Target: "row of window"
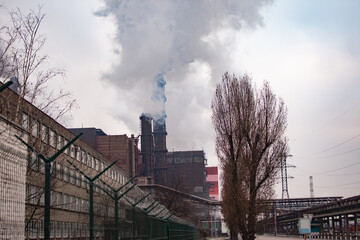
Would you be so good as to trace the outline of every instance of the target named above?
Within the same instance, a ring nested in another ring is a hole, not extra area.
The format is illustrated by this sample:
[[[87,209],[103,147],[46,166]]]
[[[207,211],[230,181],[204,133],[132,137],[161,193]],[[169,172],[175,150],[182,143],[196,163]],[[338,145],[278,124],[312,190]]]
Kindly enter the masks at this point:
[[[79,197],[64,193],[55,191],[51,191],[50,201],[51,203],[51,207],[56,208],[86,213],[90,212],[89,211],[89,201],[85,199]],[[26,190],[27,202],[34,205],[38,204],[42,206],[44,205],[44,194],[43,189],[37,186],[27,185]],[[114,206],[106,206],[105,204],[94,202],[94,208],[97,215],[110,217],[114,216]]]
[[[31,132],[32,136],[36,138],[40,138],[43,142],[58,150],[59,150],[67,144],[69,143],[69,140],[59,134],[56,133],[56,131],[39,122],[39,121],[25,113],[22,113],[22,126],[25,131]],[[67,155],[90,168],[94,169],[97,171],[101,171],[106,168],[106,164],[93,156],[74,144],[72,144],[63,152]],[[115,181],[119,182],[123,185],[126,181],[126,177],[120,172],[113,169],[109,169],[103,174]]]
[[[56,237],[57,238],[63,238],[84,237],[89,237],[89,225],[86,223],[72,222],[50,221],[50,237],[52,238]],[[44,220],[30,220],[27,233],[27,237],[31,239],[40,238],[44,237]],[[95,237],[100,237],[104,236],[104,231],[103,226],[99,225],[95,225],[94,233]]]
[[[50,171],[52,176],[57,178],[58,179],[63,181],[85,189],[89,190],[88,180],[86,179],[84,175],[75,170],[71,167],[69,167],[65,166],[60,163],[53,163],[55,162],[51,163],[51,169]],[[30,167],[32,170],[42,172],[40,173],[45,173],[45,163],[41,160],[37,158],[35,154],[33,154],[30,161],[29,160]],[[110,189],[105,185],[100,182],[96,182],[98,183],[94,185],[94,191],[98,193],[102,193],[102,191],[99,186],[98,184],[100,184],[102,189],[108,190],[106,191],[111,193],[111,189]],[[121,182],[123,185],[122,181]]]
[[[171,164],[186,163],[204,163],[206,166],[206,159],[205,159],[202,157],[174,157],[171,155],[167,157],[167,163]]]

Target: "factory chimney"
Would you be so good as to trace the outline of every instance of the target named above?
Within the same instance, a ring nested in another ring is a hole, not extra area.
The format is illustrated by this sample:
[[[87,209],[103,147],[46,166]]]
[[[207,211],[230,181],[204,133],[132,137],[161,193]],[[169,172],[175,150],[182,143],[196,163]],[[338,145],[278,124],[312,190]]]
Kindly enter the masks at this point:
[[[159,112],[154,115],[154,132],[153,132],[155,144],[154,148],[155,160],[155,183],[162,185],[167,185],[167,177],[166,179],[167,174],[166,159],[167,155],[166,140],[167,133],[166,128],[166,121],[165,104],[166,100],[165,93],[165,88],[166,82],[164,79],[162,74],[158,74],[155,79],[156,81],[156,88],[153,95],[153,99],[160,107]]]
[[[154,144],[152,130],[152,121],[153,119],[150,114],[144,114],[144,113],[140,116],[141,126],[141,148],[142,164],[140,167],[140,176],[144,176],[147,177],[147,183],[150,184],[155,183],[153,182],[154,170],[154,157],[153,152]]]
[[[310,198],[314,198],[314,194],[313,181],[313,176],[310,176]]]

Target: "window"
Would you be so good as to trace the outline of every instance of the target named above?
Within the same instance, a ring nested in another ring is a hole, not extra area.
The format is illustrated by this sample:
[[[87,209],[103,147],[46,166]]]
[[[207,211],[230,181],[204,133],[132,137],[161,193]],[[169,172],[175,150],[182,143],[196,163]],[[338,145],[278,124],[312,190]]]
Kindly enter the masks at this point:
[[[54,149],[56,146],[56,139],[57,141],[56,133],[52,130],[50,129],[49,133],[50,132],[49,136],[50,134],[50,147],[51,145]]]
[[[51,199],[50,197],[51,206],[55,206],[57,202],[56,199],[56,192],[52,190],[50,191],[50,195]]]
[[[91,167],[91,158],[90,154],[87,154],[87,163],[88,167]]]
[[[41,173],[45,174],[45,162],[43,160],[39,159],[39,169]]]
[[[71,223],[70,224],[70,237],[74,237],[75,235],[75,231],[76,231],[75,227],[75,223],[73,222]]]
[[[30,225],[29,228],[29,237],[32,238],[37,238],[37,221],[35,220],[31,220],[29,224]]]
[[[89,201],[85,200],[84,201],[82,205],[83,207],[83,212],[88,212],[89,210]]]
[[[44,236],[44,221],[43,220],[39,220],[39,238],[43,238]]]
[[[76,160],[81,161],[81,148],[80,147],[76,147]]]
[[[71,195],[69,197],[70,206],[70,210],[75,210],[75,197]]]
[[[55,226],[54,221],[50,221],[50,237],[53,238],[54,236],[54,231],[55,233],[54,228]]]
[[[50,172],[51,176],[55,177],[56,176],[55,163],[54,161],[50,163]]]
[[[194,189],[195,194],[196,193],[203,192],[203,187],[201,186],[195,186]]]
[[[204,158],[202,157],[194,157],[194,162],[204,163],[202,162],[204,162]]]
[[[84,176],[85,175],[81,175],[81,187],[86,188],[87,184],[87,182]]]
[[[70,147],[70,156],[73,158],[75,158],[75,146],[71,144]]]
[[[67,147],[64,152],[64,153],[68,155],[69,153],[69,148],[71,147]],[[68,144],[68,140],[64,138],[64,146]]]
[[[70,182],[71,184],[75,184],[75,178],[74,174],[75,176],[74,170],[71,169],[70,172]]]
[[[37,120],[33,119],[32,120],[32,133],[33,137],[37,138],[39,135],[39,122]]]
[[[29,185],[30,190],[30,194],[29,198],[30,198],[29,200],[31,204],[35,204],[37,203],[38,195],[37,188],[38,187],[34,186]]]
[[[63,237],[66,238],[68,237],[68,231],[69,233],[68,229],[69,231],[68,223],[67,222],[63,222]]]
[[[75,173],[75,178],[76,184],[77,186],[81,186],[81,178],[80,173],[76,172]]]
[[[65,182],[68,182],[69,181],[69,177],[68,168],[67,166],[64,166],[64,176],[63,177]]]
[[[85,151],[82,151],[82,157],[81,162],[84,164],[86,164],[86,159],[87,161],[86,156],[87,155]]]
[[[86,211],[85,208],[85,200],[84,199],[80,199],[81,204],[80,209],[81,212],[85,212]]]
[[[49,142],[49,138],[48,127],[44,125],[42,125],[41,130],[41,138],[44,143],[48,144]]]
[[[64,207],[62,208],[67,209],[69,208],[69,195],[67,194],[63,194],[63,205]]]
[[[56,237],[59,238],[62,236],[62,222],[56,222]]]
[[[62,175],[61,164],[60,163],[56,163],[56,177],[61,180],[62,179]]]
[[[105,165],[102,161],[101,163],[101,167],[100,171],[103,171],[105,167]]]
[[[38,190],[40,195],[40,205],[44,205],[44,199],[45,201],[44,194],[45,196],[43,189],[39,187],[38,186]]]
[[[63,143],[63,137],[60,135],[58,135],[57,148],[59,150],[64,146]]]
[[[76,211],[80,211],[81,210],[80,207],[80,198],[75,197],[75,206],[76,204],[75,209]]]
[[[62,203],[63,205],[62,198],[62,193],[58,192],[57,191],[56,198],[57,202],[56,207],[62,208]]]
[[[22,120],[21,125],[22,123],[22,128],[26,131],[30,130],[29,129],[29,116],[25,113],[23,113],[22,116]]]
[[[81,231],[81,227],[80,223],[77,222],[76,224],[75,237],[80,237],[81,233],[80,235]]]
[[[86,224],[82,224],[82,229],[81,233],[82,237],[86,237],[87,235],[87,225]]]
[[[96,159],[96,164],[95,168],[98,172],[99,170],[100,163],[98,159]]]
[[[95,169],[95,164],[96,166],[95,159],[94,157],[90,157],[92,158],[91,164],[91,168]]]
[[[30,163],[30,168],[35,171],[38,171],[39,164],[38,163],[38,159],[36,153],[32,152],[30,155],[30,160],[29,165]]]

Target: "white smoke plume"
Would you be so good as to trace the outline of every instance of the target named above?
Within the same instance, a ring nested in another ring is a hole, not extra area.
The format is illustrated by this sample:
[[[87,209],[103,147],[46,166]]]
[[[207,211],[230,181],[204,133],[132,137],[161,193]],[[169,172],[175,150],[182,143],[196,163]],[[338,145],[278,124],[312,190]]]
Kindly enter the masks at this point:
[[[168,138],[175,148],[200,148],[209,143],[208,135],[211,131],[210,104],[215,84],[220,80],[223,73],[230,69],[226,64],[229,52],[223,47],[232,43],[231,38],[222,39],[221,31],[240,31],[244,29],[252,29],[262,25],[262,18],[260,10],[271,3],[271,0],[186,0],[182,1],[168,0],[104,0],[104,7],[94,13],[98,16],[111,18],[116,26],[116,41],[118,48],[113,50],[119,53],[119,62],[114,63],[112,71],[104,74],[104,78],[118,90],[119,100],[114,114],[128,125],[131,130],[138,131],[138,117],[142,112],[154,112],[157,108],[155,102],[151,100],[156,83],[154,80],[158,74],[162,74],[167,83],[166,88],[167,101],[166,106],[167,114]],[[138,116],[128,116],[130,110],[138,109]],[[194,140],[189,141],[190,134]]]

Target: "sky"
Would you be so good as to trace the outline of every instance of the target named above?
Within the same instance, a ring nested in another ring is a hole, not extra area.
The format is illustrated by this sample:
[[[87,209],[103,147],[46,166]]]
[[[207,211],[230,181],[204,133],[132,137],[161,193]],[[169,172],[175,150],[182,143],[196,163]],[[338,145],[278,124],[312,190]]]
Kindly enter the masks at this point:
[[[100,128],[109,135],[124,134],[140,134],[139,116],[143,113],[152,113],[159,111],[158,104],[154,99],[156,76],[161,73],[166,82],[167,147],[169,151],[204,150],[210,167],[218,164],[215,152],[215,136],[211,120],[211,102],[216,85],[221,81],[221,76],[227,71],[238,76],[248,73],[259,88],[264,80],[268,81],[276,95],[284,100],[288,110],[288,126],[286,134],[289,140],[291,158],[287,159],[288,164],[296,167],[288,167],[288,187],[290,198],[310,197],[309,177],[314,176],[314,197],[339,196],[349,197],[360,195],[360,0],[273,0],[239,0],[217,1],[213,0],[179,1],[151,0],[147,1],[93,0],[84,1],[6,0],[2,2],[0,18],[1,24],[8,22],[6,11],[19,7],[24,13],[41,6],[46,16],[39,32],[47,37],[44,52],[49,55],[48,65],[66,69],[66,76],[53,81],[50,87],[67,89],[77,100],[78,107],[61,121],[67,127],[93,127]],[[276,187],[276,197],[282,198],[281,178]]]

